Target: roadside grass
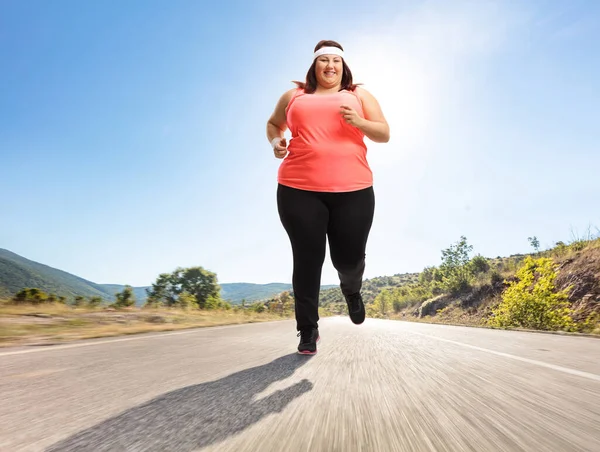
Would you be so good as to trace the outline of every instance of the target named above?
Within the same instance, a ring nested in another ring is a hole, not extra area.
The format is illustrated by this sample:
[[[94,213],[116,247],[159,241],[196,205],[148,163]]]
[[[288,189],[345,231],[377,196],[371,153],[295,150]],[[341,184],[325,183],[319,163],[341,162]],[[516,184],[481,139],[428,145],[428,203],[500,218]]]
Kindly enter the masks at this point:
[[[266,312],[259,313],[241,309],[203,311],[162,308],[130,308],[118,310],[103,308],[76,308],[58,304],[33,306],[29,305],[16,306],[0,301],[0,347],[24,345],[59,343],[75,340],[118,336],[151,332],[170,331],[192,328],[264,322],[292,318],[288,315],[282,315]]]

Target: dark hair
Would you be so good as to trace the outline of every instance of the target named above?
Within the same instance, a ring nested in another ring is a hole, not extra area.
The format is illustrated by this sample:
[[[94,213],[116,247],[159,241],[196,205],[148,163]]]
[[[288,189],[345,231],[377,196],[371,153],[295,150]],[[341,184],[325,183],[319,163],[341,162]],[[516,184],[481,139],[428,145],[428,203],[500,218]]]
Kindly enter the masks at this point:
[[[306,73],[306,82],[293,81],[296,85],[307,93],[311,94],[315,92],[317,87],[317,82],[315,70],[316,64],[316,58]],[[353,77],[350,69],[342,57],[343,71],[340,90],[345,90],[354,91],[358,85],[353,83]],[[322,40],[314,47],[314,52],[323,47],[336,47],[343,51],[343,47],[335,41],[331,40]]]

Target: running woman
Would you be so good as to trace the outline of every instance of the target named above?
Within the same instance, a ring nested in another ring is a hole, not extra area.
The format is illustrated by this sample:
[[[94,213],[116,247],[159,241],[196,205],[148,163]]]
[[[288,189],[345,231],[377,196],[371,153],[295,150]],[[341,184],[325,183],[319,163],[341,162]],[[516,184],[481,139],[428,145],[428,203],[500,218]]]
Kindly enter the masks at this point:
[[[354,324],[362,324],[365,318],[365,308],[361,294],[368,236],[373,222],[375,203],[372,172],[366,158],[367,147],[364,141],[365,136],[374,142],[385,143],[389,141],[389,126],[375,97],[366,90],[353,83],[352,73],[345,60],[343,47],[335,41],[325,40],[318,43],[314,49],[313,60],[304,82],[295,82],[297,87],[283,93],[267,123],[267,136],[276,158],[283,159],[278,172],[276,197],[279,216],[291,243],[293,262],[292,282],[295,301],[296,328],[300,339],[298,353],[315,355],[319,338],[318,306],[322,269],[328,240],[332,262],[339,275],[340,287],[347,304],[350,318]],[[283,134],[288,128],[292,134],[289,146]]]

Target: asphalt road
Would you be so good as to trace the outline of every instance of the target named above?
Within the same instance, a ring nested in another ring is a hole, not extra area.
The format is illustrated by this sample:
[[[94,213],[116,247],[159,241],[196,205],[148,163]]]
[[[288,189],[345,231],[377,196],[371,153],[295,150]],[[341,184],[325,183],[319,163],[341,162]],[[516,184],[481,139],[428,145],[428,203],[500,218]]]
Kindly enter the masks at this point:
[[[291,321],[223,327],[81,342],[64,346],[0,350],[0,451],[27,451],[258,451],[262,452],[315,451],[333,452],[372,451],[557,451],[600,451],[600,339],[419,324],[368,319],[362,326],[352,325],[348,318],[322,319],[319,354],[311,358],[294,354],[298,339]]]

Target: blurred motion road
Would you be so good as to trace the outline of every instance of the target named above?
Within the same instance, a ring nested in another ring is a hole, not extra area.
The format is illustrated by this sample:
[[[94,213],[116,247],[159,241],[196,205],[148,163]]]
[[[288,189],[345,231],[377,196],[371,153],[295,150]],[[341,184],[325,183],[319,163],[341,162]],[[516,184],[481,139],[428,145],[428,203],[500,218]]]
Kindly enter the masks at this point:
[[[315,451],[537,451],[600,451],[600,339],[502,331],[368,319],[362,326],[355,326],[345,317],[322,319],[319,354],[311,358],[294,354],[298,341],[293,321],[200,329],[80,342],[57,346],[0,349],[0,451],[258,451],[262,452]]]

